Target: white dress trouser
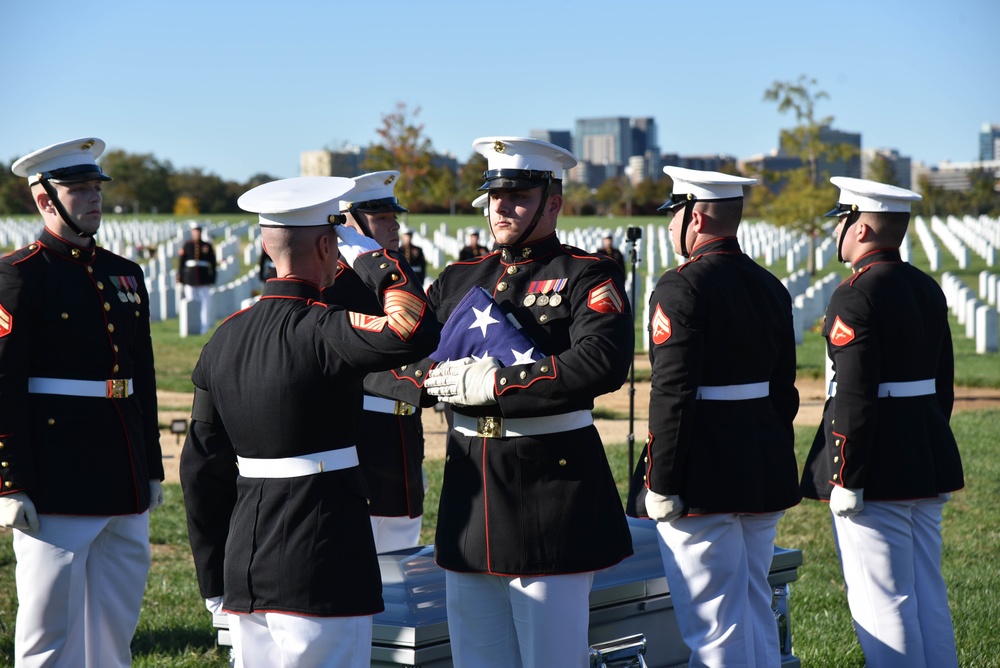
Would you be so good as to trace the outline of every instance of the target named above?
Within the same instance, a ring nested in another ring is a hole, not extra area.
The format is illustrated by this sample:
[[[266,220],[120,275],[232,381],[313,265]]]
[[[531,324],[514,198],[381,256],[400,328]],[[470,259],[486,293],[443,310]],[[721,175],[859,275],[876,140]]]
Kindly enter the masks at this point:
[[[236,668],[370,668],[373,616],[331,617],[313,617],[273,612],[262,612],[249,614],[228,614],[228,627],[231,635]]]
[[[149,517],[146,513],[117,516],[93,516],[39,515],[40,532],[34,535],[14,529],[13,544],[17,562],[15,573],[19,604],[15,632],[15,667],[20,668],[58,667],[115,668],[131,665],[130,643],[137,627],[150,562]]]
[[[834,532],[846,584],[848,600],[856,630],[868,667],[945,668],[957,666],[956,648],[945,583],[941,574],[942,541],[940,527],[945,496],[940,498],[885,502],[866,501],[863,511],[847,519],[832,515]]]
[[[446,571],[446,596],[448,621],[453,663],[456,668],[583,668],[589,666],[589,595],[593,580],[593,572],[533,577],[516,577]]]
[[[780,665],[780,650],[776,623],[771,606],[773,593],[768,581],[777,524],[784,512],[758,514],[719,514],[685,517],[669,522],[657,522],[661,554],[672,601],[681,635],[692,652],[688,666],[729,668],[740,667],[776,667]]]
[[[211,292],[211,286],[207,285],[194,286],[185,284],[183,292],[185,301],[199,300],[200,304],[200,334],[206,334],[211,326],[210,310]]]
[[[411,518],[407,516],[392,517],[384,516],[370,516],[377,554],[415,547],[419,545],[420,532],[422,523],[422,516]]]

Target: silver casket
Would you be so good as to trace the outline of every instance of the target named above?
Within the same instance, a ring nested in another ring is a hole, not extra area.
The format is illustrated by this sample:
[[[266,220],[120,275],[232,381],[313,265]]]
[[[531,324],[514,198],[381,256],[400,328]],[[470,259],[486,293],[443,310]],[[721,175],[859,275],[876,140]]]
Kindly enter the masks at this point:
[[[654,521],[629,519],[635,554],[615,566],[596,573],[590,596],[590,644],[595,647],[609,646],[614,641],[640,636],[641,647],[632,653],[643,657],[621,663],[594,663],[595,650],[591,652],[592,665],[636,666],[643,665],[653,668],[667,668],[686,665],[690,653],[680,635],[663,569]],[[433,562],[433,545],[379,555],[385,610],[374,617],[371,666],[380,667],[444,668],[452,666],[446,611],[444,571]],[[782,668],[799,668],[800,662],[792,653],[789,583],[797,579],[803,556],[800,550],[775,547],[769,578],[774,594],[772,601],[776,627],[776,641],[781,645]],[[230,645],[226,615],[215,615],[221,645]]]

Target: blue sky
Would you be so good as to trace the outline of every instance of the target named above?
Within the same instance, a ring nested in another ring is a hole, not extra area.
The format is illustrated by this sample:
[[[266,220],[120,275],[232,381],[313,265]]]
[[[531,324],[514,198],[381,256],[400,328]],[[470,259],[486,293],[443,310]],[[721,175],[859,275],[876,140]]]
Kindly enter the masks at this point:
[[[924,163],[976,160],[981,123],[1000,123],[1000,3],[996,0],[882,0],[723,2],[688,0],[550,3],[513,0],[502,2],[317,1],[107,0],[87,2],[4,0],[0,5],[0,160],[5,162],[57,141],[93,134],[130,153],[150,153],[179,169],[196,167],[239,182],[260,171],[280,177],[298,176],[299,151],[373,142],[381,119],[401,101],[416,109],[434,148],[468,159],[473,138],[488,135],[526,135],[533,129],[573,129],[577,117],[652,116],[657,120],[661,151],[681,154],[726,153],[743,158],[773,150],[780,129],[795,124],[762,95],[773,82],[812,76],[831,98],[818,102],[817,115],[834,117],[836,128],[862,133],[863,148],[889,147]]]

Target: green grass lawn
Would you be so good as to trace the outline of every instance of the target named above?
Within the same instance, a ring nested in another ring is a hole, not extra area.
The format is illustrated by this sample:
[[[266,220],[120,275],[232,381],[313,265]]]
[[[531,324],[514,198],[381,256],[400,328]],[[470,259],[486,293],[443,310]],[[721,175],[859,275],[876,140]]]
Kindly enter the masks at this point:
[[[951,421],[963,454],[967,486],[944,508],[944,573],[948,586],[961,666],[996,666],[1000,652],[1000,559],[1000,458],[996,454],[1000,410],[957,413]],[[133,643],[134,666],[176,667],[227,666],[227,653],[217,648],[209,613],[204,609],[197,587],[187,539],[180,488],[175,484],[166,486],[166,505],[151,516],[153,562],[138,630]],[[806,501],[789,511],[779,525],[777,544],[804,552],[798,580],[792,584],[792,615],[794,652],[806,667],[861,667],[865,663],[853,632],[831,532],[829,514],[825,504]],[[13,632],[16,604],[10,531],[0,531],[0,666],[12,666]],[[422,536],[423,543],[431,543],[444,461],[436,458],[425,463],[431,485]],[[627,486],[627,445],[615,444],[608,446],[609,457],[623,497]],[[797,430],[797,456],[802,463],[812,438],[812,429]]]

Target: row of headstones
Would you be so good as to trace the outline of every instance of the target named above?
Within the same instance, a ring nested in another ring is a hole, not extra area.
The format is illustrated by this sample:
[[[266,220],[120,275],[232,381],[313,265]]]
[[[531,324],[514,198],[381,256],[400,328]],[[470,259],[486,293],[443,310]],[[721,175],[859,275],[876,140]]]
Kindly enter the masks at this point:
[[[969,267],[970,251],[983,258],[989,267],[993,267],[997,260],[997,246],[996,239],[1000,234],[1000,221],[983,217],[977,219],[970,216],[960,219],[950,215],[946,221],[936,216],[932,216],[930,230],[941,239],[945,246],[956,259],[961,270]],[[918,216],[918,224],[924,222]]]
[[[998,301],[998,290],[1000,290],[1000,276],[984,271],[979,274],[978,295],[959,278],[950,272],[942,273],[941,284],[948,306],[960,325],[965,325],[965,337],[974,339],[976,352],[982,354],[1000,351],[1000,317]]]
[[[935,272],[940,270],[941,260],[941,251],[935,240],[934,235],[922,217],[916,215],[910,228],[915,231],[927,258],[930,271]],[[906,236],[909,237],[909,229]]]
[[[1000,244],[1000,220],[982,216],[978,218],[967,216],[960,218],[953,216],[948,216],[944,224],[948,230],[972,251],[985,260],[988,267],[992,267],[996,264],[997,256],[997,248]]]
[[[942,242],[947,250],[954,256],[958,263],[960,269],[964,269],[968,268],[969,258],[969,251],[967,246],[948,227],[941,219],[935,216],[931,218],[931,230]]]

